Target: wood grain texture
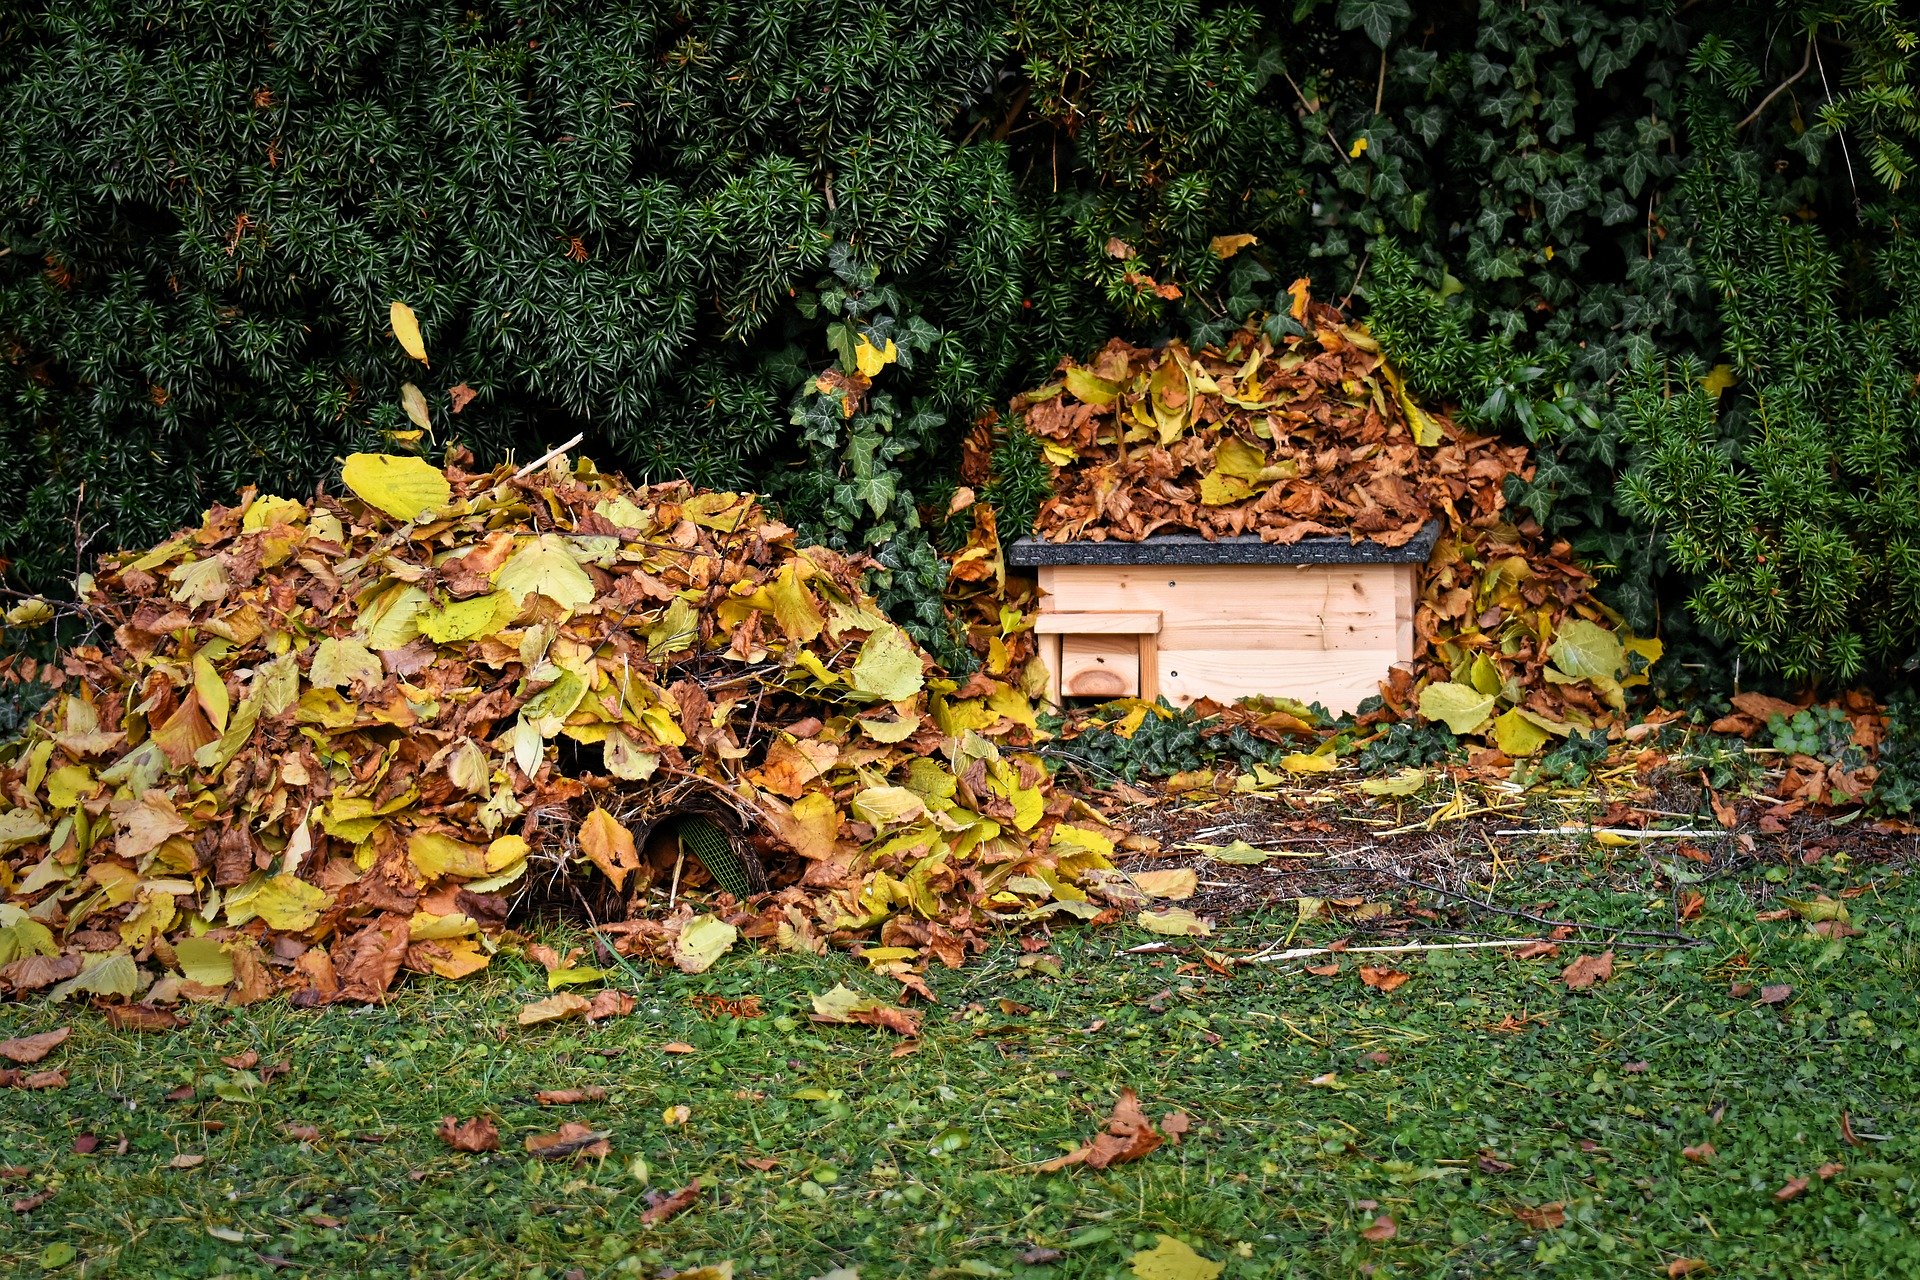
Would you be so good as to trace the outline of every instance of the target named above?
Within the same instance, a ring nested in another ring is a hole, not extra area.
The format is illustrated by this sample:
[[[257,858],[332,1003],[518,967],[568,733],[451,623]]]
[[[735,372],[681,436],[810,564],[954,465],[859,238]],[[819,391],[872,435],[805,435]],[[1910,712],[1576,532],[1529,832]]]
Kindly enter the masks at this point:
[[[1068,696],[1113,698],[1138,696],[1140,685],[1140,652],[1138,640],[1134,636],[1068,635],[1063,638],[1061,674],[1062,691]]]
[[[1162,626],[1162,614],[1153,611],[1109,612],[1076,611],[1070,612],[1048,610],[1036,618],[1035,629],[1038,634],[1157,634]]]

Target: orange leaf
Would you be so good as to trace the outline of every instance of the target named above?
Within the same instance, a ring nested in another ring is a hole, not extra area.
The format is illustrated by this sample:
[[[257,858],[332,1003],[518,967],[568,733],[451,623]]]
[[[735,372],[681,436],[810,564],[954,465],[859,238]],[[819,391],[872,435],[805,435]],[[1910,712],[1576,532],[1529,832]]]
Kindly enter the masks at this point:
[[[1574,960],[1562,973],[1562,979],[1568,990],[1573,991],[1590,989],[1597,983],[1608,980],[1613,974],[1614,952],[1610,949],[1597,955],[1584,955]]]

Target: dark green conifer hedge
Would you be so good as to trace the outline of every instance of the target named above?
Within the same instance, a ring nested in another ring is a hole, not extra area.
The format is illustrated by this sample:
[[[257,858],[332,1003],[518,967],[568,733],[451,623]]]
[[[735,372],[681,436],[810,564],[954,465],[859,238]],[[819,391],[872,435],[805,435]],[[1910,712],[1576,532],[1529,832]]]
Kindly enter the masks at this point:
[[[397,448],[404,380],[429,393],[433,450],[458,439],[488,458],[586,433],[592,453],[634,472],[767,488],[815,535],[879,552],[890,607],[939,643],[937,529],[962,438],[1018,388],[1111,334],[1204,339],[1267,307],[1296,274],[1366,309],[1423,391],[1540,448],[1539,480],[1512,497],[1600,563],[1632,620],[1789,678],[1886,676],[1920,648],[1920,442],[1910,373],[1920,365],[1920,252],[1914,250],[1915,24],[1893,0],[1723,2],[1300,0],[1289,8],[1160,0],[762,0],[752,5],[525,0],[21,0],[0,14],[0,449],[13,482],[0,491],[0,557],[15,588],[53,589],[73,572],[76,528],[100,547],[148,542],[245,484],[305,491],[352,448]],[[900,354],[853,416],[810,380],[864,336]],[[409,362],[385,330],[391,298],[419,312],[434,364]],[[1007,498],[1031,486],[1014,439],[1000,445]],[[1233,233],[1260,243],[1224,260],[1211,241]],[[448,392],[463,383],[478,394],[457,416]]]

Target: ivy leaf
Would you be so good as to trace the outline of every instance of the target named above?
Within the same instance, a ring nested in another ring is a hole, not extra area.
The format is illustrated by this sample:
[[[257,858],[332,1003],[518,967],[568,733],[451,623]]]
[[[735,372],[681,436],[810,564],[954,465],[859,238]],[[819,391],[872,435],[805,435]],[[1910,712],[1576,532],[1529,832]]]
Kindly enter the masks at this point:
[[[1362,29],[1377,46],[1384,48],[1391,42],[1396,24],[1411,18],[1411,9],[1406,0],[1341,0],[1336,13],[1336,21],[1343,30]]]

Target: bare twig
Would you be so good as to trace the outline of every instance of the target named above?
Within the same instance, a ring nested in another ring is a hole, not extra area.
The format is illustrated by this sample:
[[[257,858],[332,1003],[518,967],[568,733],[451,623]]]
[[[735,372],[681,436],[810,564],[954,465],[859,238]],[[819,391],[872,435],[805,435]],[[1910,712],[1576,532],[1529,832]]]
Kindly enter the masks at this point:
[[[532,474],[557,457],[563,455],[582,443],[585,433],[577,433],[574,437],[544,454],[539,458],[525,465],[514,473],[514,479],[520,479]]]
[[[1769,92],[1751,112],[1734,126],[1735,132],[1742,130],[1756,119],[1773,100],[1809,71],[1813,64],[1815,49],[1815,33],[1809,32],[1805,56],[1799,69]]]

